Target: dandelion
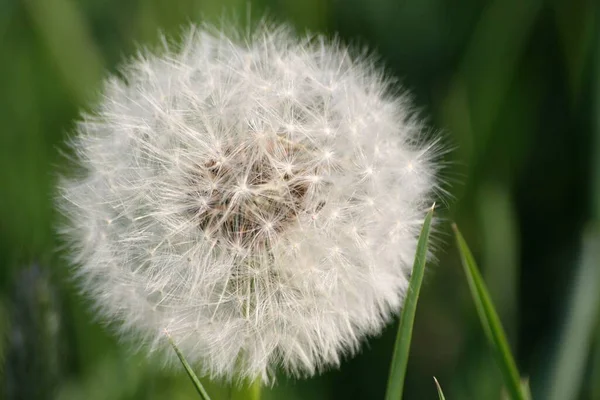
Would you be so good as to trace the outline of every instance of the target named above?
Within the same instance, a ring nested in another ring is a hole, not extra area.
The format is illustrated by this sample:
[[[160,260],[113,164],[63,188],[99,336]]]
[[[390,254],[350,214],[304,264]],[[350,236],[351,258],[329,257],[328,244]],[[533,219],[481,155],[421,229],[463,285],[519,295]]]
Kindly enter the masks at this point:
[[[406,96],[392,95],[389,82],[369,59],[352,57],[346,47],[318,36],[298,40],[287,28],[270,26],[257,29],[249,36],[224,33],[210,28],[191,28],[180,45],[167,45],[160,55],[144,52],[124,68],[121,78],[113,77],[106,82],[101,103],[93,114],[84,116],[71,143],[82,171],[79,176],[62,179],[59,206],[69,220],[63,230],[71,245],[78,280],[102,317],[116,326],[124,338],[132,338],[154,350],[166,348],[165,331],[191,362],[215,379],[258,378],[267,382],[279,367],[296,376],[308,376],[328,366],[339,365],[342,355],[355,352],[365,336],[377,334],[401,307],[424,214],[432,202],[435,183],[434,146],[423,141],[423,126],[415,117]]]

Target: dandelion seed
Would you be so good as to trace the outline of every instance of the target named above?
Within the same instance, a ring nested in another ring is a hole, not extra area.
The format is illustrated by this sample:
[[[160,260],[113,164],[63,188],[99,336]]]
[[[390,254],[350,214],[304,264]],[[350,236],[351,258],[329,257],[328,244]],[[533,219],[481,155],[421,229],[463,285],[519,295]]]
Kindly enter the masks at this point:
[[[278,366],[296,376],[306,376],[338,363],[343,355],[355,351],[365,336],[378,333],[401,306],[421,224],[435,192],[434,146],[423,142],[421,126],[407,106],[407,98],[389,95],[389,83],[368,59],[352,59],[346,49],[336,41],[295,39],[287,28],[262,27],[247,38],[203,28],[192,28],[181,45],[158,55],[145,52],[125,67],[122,79],[108,79],[99,108],[80,122],[72,144],[84,174],[61,182],[59,205],[70,221],[63,229],[71,244],[80,284],[106,320],[115,324],[126,338],[134,338],[156,350],[166,348],[163,331],[168,334],[190,361],[200,366],[204,374],[225,379],[259,378],[269,382]]]

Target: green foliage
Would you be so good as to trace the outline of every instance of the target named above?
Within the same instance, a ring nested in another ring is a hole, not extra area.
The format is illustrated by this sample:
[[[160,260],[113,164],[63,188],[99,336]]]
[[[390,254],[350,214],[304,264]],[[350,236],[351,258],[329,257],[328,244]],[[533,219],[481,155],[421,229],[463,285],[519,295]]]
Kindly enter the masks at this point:
[[[210,400],[210,397],[204,388],[202,384],[194,372],[192,368],[186,360],[184,356],[174,342],[169,334],[165,332],[165,334],[177,355],[181,363],[193,384],[201,400]]]
[[[445,400],[445,396],[444,395],[441,387],[437,379],[434,377],[435,384],[438,392],[439,400]]]
[[[402,399],[405,378],[409,355],[414,322],[420,290],[424,274],[428,251],[428,244],[434,208],[432,205],[431,210],[427,213],[419,238],[411,277],[400,319],[389,375],[386,396],[386,400],[398,400]]]
[[[484,331],[494,352],[498,366],[502,372],[506,387],[512,399],[517,400],[527,400],[531,398],[530,394],[526,392],[524,387],[520,381],[520,377],[502,326],[491,300],[486,287],[471,252],[456,225],[454,223],[453,228],[455,232],[458,247],[461,257],[463,268],[468,281],[471,294],[477,310]]]
[[[576,400],[584,379],[587,360],[592,351],[593,338],[598,326],[597,317],[600,313],[600,291],[598,287],[600,280],[600,245],[600,233],[591,226],[583,238],[580,262],[574,266],[574,284],[566,303],[567,310],[562,327],[557,336],[553,348],[550,367],[547,373],[546,385],[542,391],[543,398],[551,400]]]
[[[260,379],[257,379],[253,382],[245,382],[241,385],[233,385],[230,390],[229,400],[260,400],[262,393],[262,385]]]

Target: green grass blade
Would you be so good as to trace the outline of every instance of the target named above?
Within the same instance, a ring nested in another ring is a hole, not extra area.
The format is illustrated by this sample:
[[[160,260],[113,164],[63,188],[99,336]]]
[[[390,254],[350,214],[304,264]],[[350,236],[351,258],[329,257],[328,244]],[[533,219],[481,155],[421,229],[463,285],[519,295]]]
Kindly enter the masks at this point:
[[[409,355],[412,333],[418,298],[423,277],[426,260],[429,236],[434,208],[435,204],[426,215],[418,242],[413,268],[407,293],[401,315],[389,376],[387,390],[385,400],[400,400],[402,396],[407,364]]]
[[[174,342],[169,334],[165,332],[166,335],[169,341],[177,355],[188,375],[192,381],[199,395],[202,400],[210,400],[209,396],[202,385],[200,381],[192,369],[179,349]]]
[[[441,387],[437,379],[434,376],[433,380],[434,379],[437,389],[439,397],[439,400],[445,400],[445,396],[444,395]]]
[[[506,339],[505,334],[498,316],[495,310],[487,289],[472,255],[463,237],[455,224],[453,225],[463,267],[466,275],[471,292],[482,326],[494,352],[497,363],[502,373],[507,391],[511,398],[517,400],[527,400],[529,396],[521,385],[520,378],[517,368]]]
[[[573,400],[578,398],[585,378],[588,361],[592,350],[594,333],[598,325],[598,317],[600,310],[600,293],[597,288],[600,281],[600,249],[598,245],[600,241],[600,232],[590,227],[584,234],[582,251],[567,301],[567,310],[551,361],[551,366],[543,393],[542,398],[550,400]]]

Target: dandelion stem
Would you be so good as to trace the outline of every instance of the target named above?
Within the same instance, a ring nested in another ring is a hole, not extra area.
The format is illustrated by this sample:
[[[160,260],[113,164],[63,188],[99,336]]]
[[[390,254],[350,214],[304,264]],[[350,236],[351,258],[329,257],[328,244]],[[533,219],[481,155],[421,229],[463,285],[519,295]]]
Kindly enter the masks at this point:
[[[230,391],[228,400],[260,400],[262,387],[260,378],[256,379],[252,381],[245,380],[240,386],[236,387],[232,387]]]

